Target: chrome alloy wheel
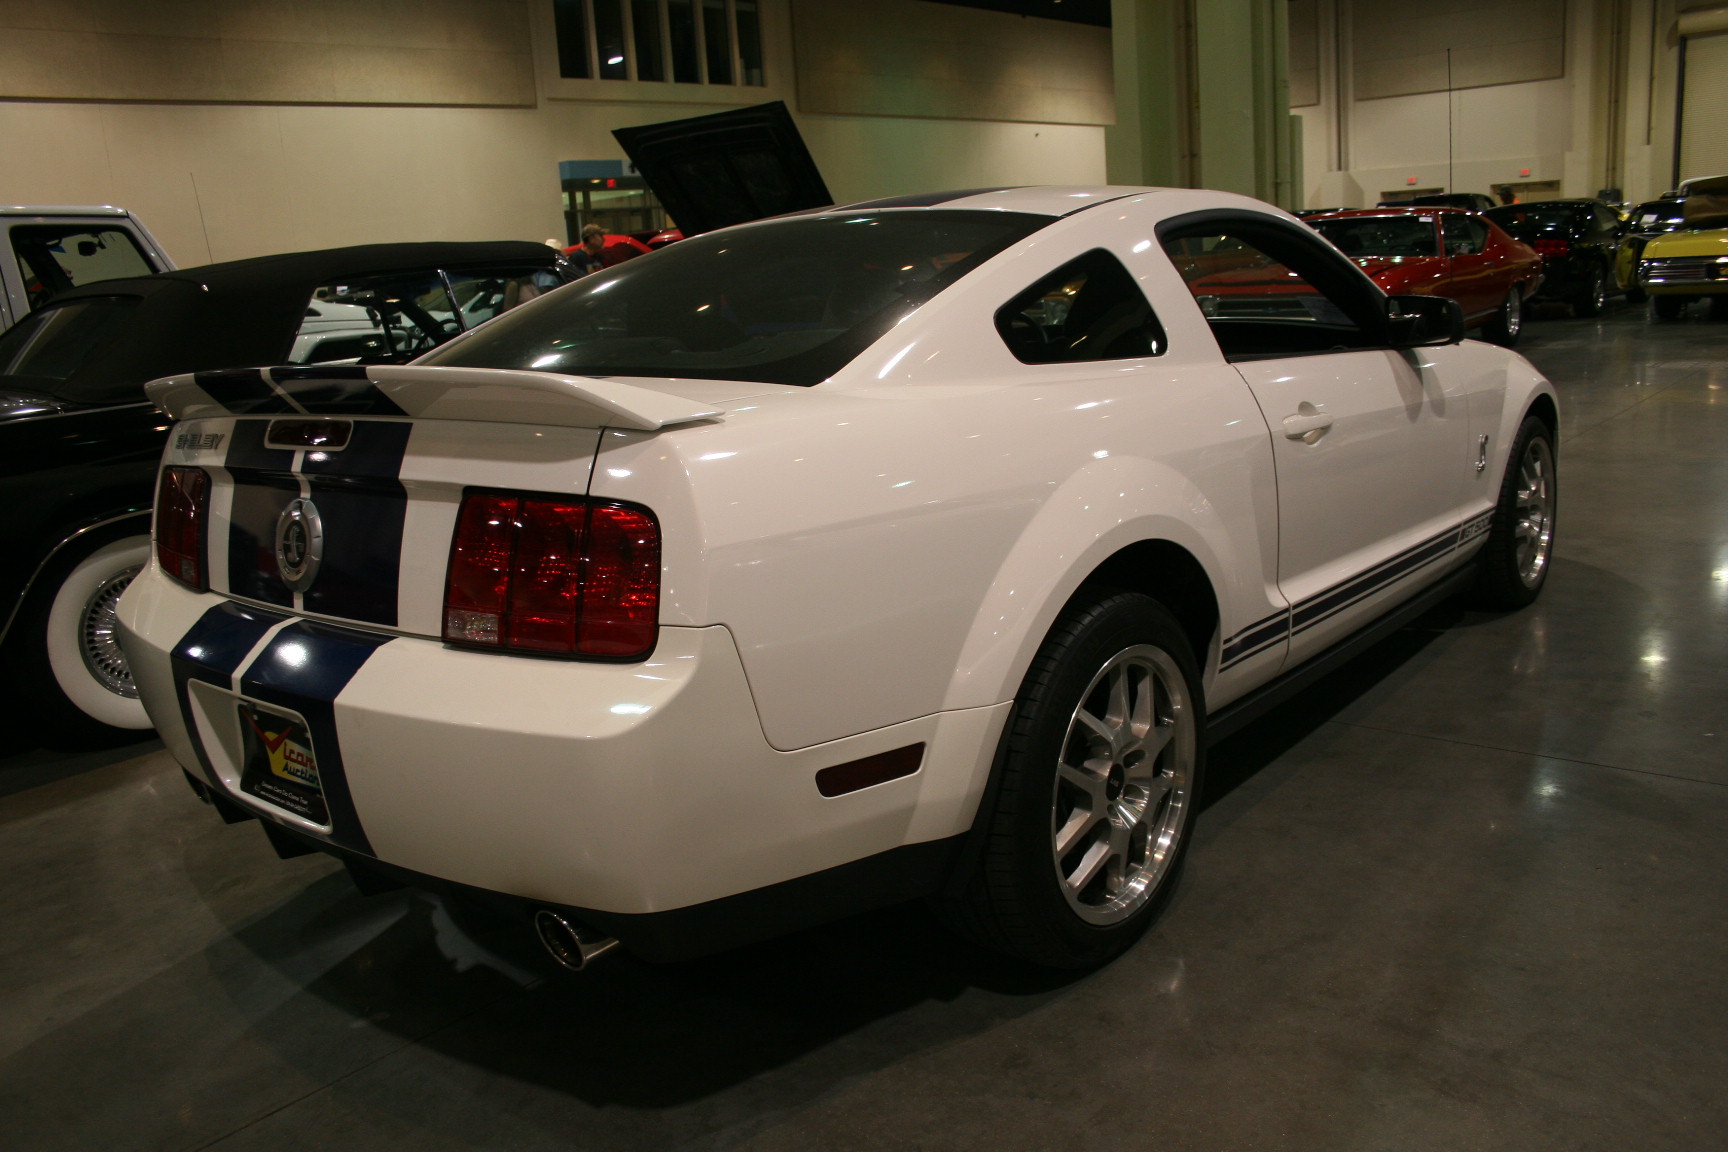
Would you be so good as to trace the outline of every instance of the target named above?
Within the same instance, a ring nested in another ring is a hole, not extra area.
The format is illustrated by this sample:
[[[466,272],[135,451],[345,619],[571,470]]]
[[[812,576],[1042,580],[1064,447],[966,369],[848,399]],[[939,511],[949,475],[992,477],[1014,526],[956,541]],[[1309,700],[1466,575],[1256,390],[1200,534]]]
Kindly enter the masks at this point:
[[[119,644],[117,633],[117,603],[126,588],[141,570],[141,566],[132,566],[115,573],[102,582],[88,600],[80,619],[80,652],[93,678],[106,689],[127,699],[138,699],[138,692]]]
[[[1518,466],[1514,536],[1516,572],[1526,588],[1535,588],[1541,581],[1551,552],[1555,501],[1553,456],[1547,441],[1539,436],[1529,440]]]
[[[1506,340],[1513,340],[1519,335],[1522,325],[1522,292],[1515,286],[1509,293],[1503,305],[1504,310],[1503,325]]]
[[[1056,772],[1052,808],[1052,857],[1059,884],[1072,911],[1089,924],[1107,927],[1127,920],[1153,897],[1170,869],[1190,814],[1196,752],[1196,723],[1185,680],[1172,656],[1154,645],[1137,645],[1119,652],[1093,677],[1071,719]]]

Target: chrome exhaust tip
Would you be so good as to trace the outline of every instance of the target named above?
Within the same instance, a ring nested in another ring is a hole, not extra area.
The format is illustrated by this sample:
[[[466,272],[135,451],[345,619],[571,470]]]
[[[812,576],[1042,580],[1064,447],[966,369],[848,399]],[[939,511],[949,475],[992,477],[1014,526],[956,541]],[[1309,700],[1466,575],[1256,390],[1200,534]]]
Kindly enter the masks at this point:
[[[579,973],[597,959],[620,946],[617,939],[601,935],[594,930],[549,909],[541,909],[535,913],[534,924],[541,943],[554,960],[565,969]]]

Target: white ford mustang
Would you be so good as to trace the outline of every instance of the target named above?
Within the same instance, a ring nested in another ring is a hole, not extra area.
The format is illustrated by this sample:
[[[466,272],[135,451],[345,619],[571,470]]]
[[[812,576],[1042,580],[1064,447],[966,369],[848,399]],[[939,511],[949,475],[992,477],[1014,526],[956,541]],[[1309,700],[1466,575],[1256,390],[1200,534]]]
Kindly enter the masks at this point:
[[[977,939],[1042,965],[1101,964],[1132,941],[1168,895],[1192,829],[1207,742],[1445,594],[1515,608],[1540,591],[1553,543],[1557,406],[1552,386],[1515,353],[1465,340],[1456,306],[1434,298],[1388,298],[1343,255],[1288,215],[1249,199],[1209,191],[1068,187],[985,191],[871,202],[711,232],[548,294],[403,367],[302,367],[207,373],[154,382],[149,394],[180,422],[163,462],[152,563],[120,604],[124,646],[150,716],[198,791],[231,819],[258,816],[283,854],[320,849],[345,859],[358,880],[416,884],[518,908],[569,967],[619,942],[651,959],[687,956],[891,901],[929,895]]]

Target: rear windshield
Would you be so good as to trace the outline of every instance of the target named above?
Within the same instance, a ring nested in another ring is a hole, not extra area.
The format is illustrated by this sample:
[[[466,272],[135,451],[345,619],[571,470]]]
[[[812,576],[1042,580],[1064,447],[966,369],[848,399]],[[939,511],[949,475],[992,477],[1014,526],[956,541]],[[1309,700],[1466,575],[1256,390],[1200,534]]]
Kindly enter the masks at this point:
[[[0,335],[0,378],[69,399],[81,399],[64,385],[122,326],[128,313],[140,302],[137,297],[101,297],[81,299],[34,312]]]
[[[1354,257],[1430,257],[1439,255],[1433,216],[1398,215],[1394,216],[1356,217],[1308,221],[1311,225],[1347,255]]]
[[[543,370],[568,374],[734,379],[809,386],[827,379],[914,309],[1006,246],[1051,222],[1051,217],[1001,212],[927,210],[866,212],[795,218],[698,236],[598,273],[512,312],[416,361],[432,365]]]
[[[1527,206],[1510,205],[1489,209],[1481,214],[1514,235],[1522,236],[1541,231],[1572,231],[1589,220],[1591,214],[1589,205],[1548,204]]]

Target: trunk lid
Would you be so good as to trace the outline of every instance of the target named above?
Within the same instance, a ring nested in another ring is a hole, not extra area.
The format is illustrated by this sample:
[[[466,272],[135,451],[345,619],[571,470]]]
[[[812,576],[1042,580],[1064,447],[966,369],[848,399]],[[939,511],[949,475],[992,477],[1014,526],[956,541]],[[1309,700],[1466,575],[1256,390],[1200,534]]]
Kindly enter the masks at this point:
[[[201,467],[212,477],[208,551],[211,590],[291,612],[427,637],[439,637],[450,543],[463,492],[474,487],[580,496],[588,491],[593,460],[605,428],[647,431],[721,415],[715,401],[775,387],[712,381],[618,381],[506,370],[393,367],[231,370],[167,378],[146,386],[150,397],[180,421],[170,438],[165,463]]]

